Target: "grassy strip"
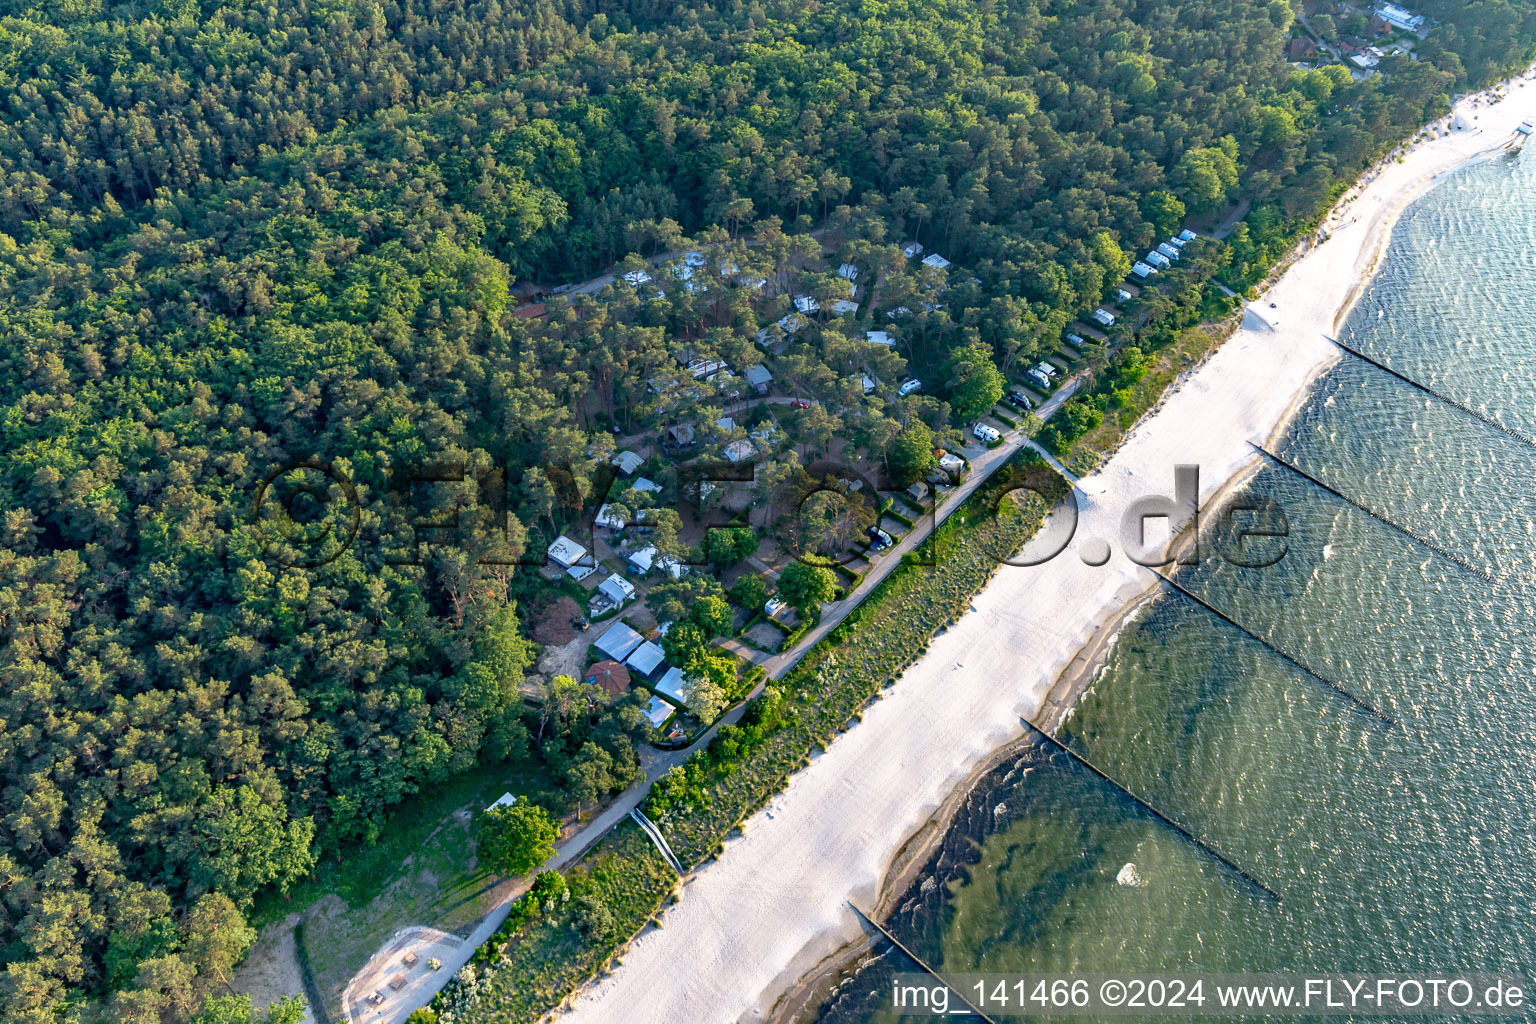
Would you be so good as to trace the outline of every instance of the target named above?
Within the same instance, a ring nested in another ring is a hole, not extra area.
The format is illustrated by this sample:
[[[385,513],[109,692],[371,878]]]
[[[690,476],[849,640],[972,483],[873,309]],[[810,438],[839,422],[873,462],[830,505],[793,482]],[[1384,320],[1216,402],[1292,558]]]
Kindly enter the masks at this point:
[[[792,672],[750,705],[741,726],[724,726],[709,747],[654,787],[647,804],[674,850],[686,865],[717,853],[730,831],[788,783],[790,775],[861,713],[900,672],[926,650],[934,633],[953,623],[1006,557],[1038,530],[1048,506],[1038,497],[1022,502],[1003,496],[1023,483],[1053,499],[1068,486],[1030,453],[1019,453],[941,526],[931,541],[937,565],[919,566],[910,556]],[[573,911],[558,909],[522,927],[483,966],[470,968],[451,983],[437,1002],[449,1024],[530,1024],[564,1000],[579,984],[613,962],[623,944],[648,922],[673,890],[674,879],[640,829],[627,822],[609,834],[570,876]],[[593,897],[607,908],[612,926],[594,930],[583,907]]]
[[[535,1021],[570,995],[582,982],[610,965],[621,944],[647,924],[674,890],[678,879],[640,828],[628,819],[604,837],[583,862],[566,875],[571,897],[552,908],[531,908],[532,919],[515,926],[509,935],[501,932],[482,948],[487,964],[466,966],[433,1002],[441,1024],[510,1024]]]

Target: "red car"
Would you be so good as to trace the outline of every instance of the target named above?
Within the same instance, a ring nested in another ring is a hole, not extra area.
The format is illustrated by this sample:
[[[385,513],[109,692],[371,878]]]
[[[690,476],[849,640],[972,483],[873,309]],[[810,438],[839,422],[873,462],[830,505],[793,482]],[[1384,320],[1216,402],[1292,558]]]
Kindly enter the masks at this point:
[[[807,400],[797,399],[790,403],[791,407],[797,409],[807,409],[811,406]]]

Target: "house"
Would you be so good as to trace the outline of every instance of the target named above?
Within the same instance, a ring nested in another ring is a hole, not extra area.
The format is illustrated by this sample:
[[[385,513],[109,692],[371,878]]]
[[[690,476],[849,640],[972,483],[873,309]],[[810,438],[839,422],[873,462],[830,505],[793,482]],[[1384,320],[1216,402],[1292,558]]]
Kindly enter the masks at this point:
[[[623,529],[627,522],[625,518],[614,512],[611,503],[604,503],[599,509],[594,522],[596,526],[616,530]]]
[[[836,316],[842,316],[851,314],[856,312],[858,308],[858,303],[851,300],[841,299],[834,302],[831,307],[832,313]]]
[[[1157,269],[1147,263],[1138,261],[1134,265],[1131,272],[1141,278],[1147,278],[1157,273]]]
[[[1362,69],[1371,69],[1377,67],[1386,54],[1376,46],[1367,46],[1350,55],[1349,60],[1358,67]]]
[[[627,555],[626,561],[634,571],[642,575],[649,573],[654,566],[658,552],[654,545],[649,545]]]
[[[751,440],[741,439],[732,442],[724,448],[723,453],[726,460],[732,464],[738,464],[756,457],[757,451]]]
[[[695,431],[692,424],[679,424],[668,428],[663,437],[663,446],[678,451],[685,450],[692,447],[695,443]]]
[[[605,660],[596,663],[588,668],[583,680],[585,683],[599,685],[612,697],[619,697],[630,688],[631,678],[629,671],[617,661]]]
[[[935,253],[929,255],[922,260],[922,264],[934,270],[948,270],[952,263],[939,254]]]
[[[548,559],[566,570],[576,566],[587,556],[587,548],[562,534],[552,543],[547,548]]]
[[[632,489],[647,493],[654,493],[658,494],[662,492],[662,486],[643,476],[635,479],[631,485]]]
[[[1288,58],[1294,62],[1302,62],[1316,60],[1318,53],[1318,47],[1315,41],[1308,37],[1299,37],[1290,40]]]
[[[928,494],[928,488],[926,484],[921,481],[917,481],[907,488],[905,492],[907,495],[920,504],[925,500]]]
[[[1408,32],[1417,33],[1423,29],[1425,22],[1424,16],[1414,14],[1410,11],[1400,6],[1393,4],[1383,4],[1376,8],[1375,13],[1391,26]]]
[[[816,312],[820,309],[819,304],[813,297],[802,295],[794,297],[793,302],[795,308],[798,313],[808,315]],[[781,327],[784,325],[781,320]]]
[[[722,431],[728,433],[734,429],[736,425],[735,421],[732,417],[725,415],[716,420],[716,427]]]
[[[767,393],[773,377],[771,373],[765,366],[759,364],[747,368],[744,372],[746,382],[756,394],[763,395]]]
[[[675,709],[659,697],[653,696],[644,713],[646,718],[654,727],[659,729],[674,713]]]
[[[842,263],[837,272],[839,276],[851,282],[855,282],[859,274],[859,270],[857,266],[851,263]]]
[[[597,587],[598,591],[607,598],[617,607],[634,598],[636,593],[634,586],[623,577],[617,574],[612,574]]]
[[[607,658],[620,663],[625,659],[645,641],[639,633],[622,621],[617,621],[607,629],[591,647]]]
[[[518,798],[510,792],[504,792],[499,798],[486,807],[486,812],[497,808],[514,806]]]
[[[635,452],[627,450],[620,450],[610,460],[611,464],[619,469],[621,473],[627,476],[633,475],[644,464],[644,459]]]
[[[868,343],[880,345],[893,348],[895,343],[895,338],[889,333],[885,331],[866,331],[866,340]]]
[[[686,681],[681,669],[674,667],[669,667],[665,673],[650,687],[658,694],[681,706],[687,703],[684,692]]]
[[[723,360],[709,360],[697,358],[692,358],[686,364],[686,369],[695,380],[702,380],[711,379],[729,367]]]
[[[902,246],[902,251],[904,256],[909,259],[915,258],[924,252],[924,248],[920,243],[913,241]]]
[[[650,641],[644,641],[629,654],[624,663],[632,674],[637,674],[643,679],[648,681],[655,677],[666,665],[664,652],[658,645]]]
[[[1108,327],[1114,324],[1116,319],[1114,315],[1102,308],[1097,308],[1093,314],[1093,318],[1103,326]]]

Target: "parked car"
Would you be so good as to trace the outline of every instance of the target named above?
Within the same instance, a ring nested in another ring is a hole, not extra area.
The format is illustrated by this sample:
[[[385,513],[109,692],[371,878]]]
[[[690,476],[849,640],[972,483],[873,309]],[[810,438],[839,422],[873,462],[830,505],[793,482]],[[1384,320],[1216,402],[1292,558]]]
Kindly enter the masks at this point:
[[[916,378],[908,378],[901,383],[898,389],[898,395],[902,396],[906,396],[921,390],[922,385],[920,380]]]
[[[798,409],[807,409],[811,406],[808,401],[801,399],[795,399],[790,402],[791,408]]]
[[[972,426],[972,432],[976,439],[990,444],[1000,439],[1001,435],[999,431],[989,425],[978,422]]]
[[[1015,388],[1008,393],[1005,397],[1005,401],[1017,408],[1023,410],[1028,410],[1033,408],[1034,404],[1032,399],[1025,393],[1021,389]]]

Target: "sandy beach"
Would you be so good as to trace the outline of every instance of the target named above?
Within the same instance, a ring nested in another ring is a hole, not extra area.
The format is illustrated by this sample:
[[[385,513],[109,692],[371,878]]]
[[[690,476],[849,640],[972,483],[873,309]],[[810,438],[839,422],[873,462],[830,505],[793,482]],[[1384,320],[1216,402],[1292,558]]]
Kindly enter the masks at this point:
[[[1249,310],[1239,331],[1176,387],[1105,466],[1078,484],[1079,524],[1072,544],[1057,558],[1033,568],[1004,567],[975,599],[974,610],[933,641],[931,647],[865,715],[748,822],[720,858],[690,876],[680,901],[665,911],[664,925],[638,936],[614,971],[585,988],[564,1020],[585,1024],[761,1021],[793,982],[863,934],[848,901],[871,908],[897,855],[979,766],[1023,734],[1020,717],[1035,718],[1053,685],[1084,648],[1122,621],[1125,604],[1147,591],[1153,577],[1122,552],[1120,519],[1129,505],[1144,494],[1173,495],[1174,465],[1198,465],[1202,504],[1256,460],[1249,441],[1262,442],[1284,425],[1316,375],[1338,356],[1327,340],[1380,260],[1395,220],[1438,176],[1509,141],[1520,122],[1536,113],[1536,88],[1520,78],[1502,87],[1508,98],[1465,97],[1427,140],[1369,172],[1323,223],[1328,240],[1305,251]],[[1113,555],[1100,567],[1083,561],[1096,540],[1109,543]]]

